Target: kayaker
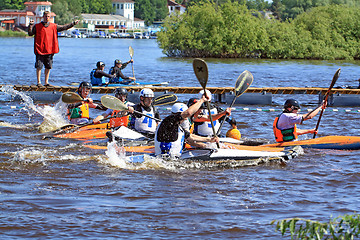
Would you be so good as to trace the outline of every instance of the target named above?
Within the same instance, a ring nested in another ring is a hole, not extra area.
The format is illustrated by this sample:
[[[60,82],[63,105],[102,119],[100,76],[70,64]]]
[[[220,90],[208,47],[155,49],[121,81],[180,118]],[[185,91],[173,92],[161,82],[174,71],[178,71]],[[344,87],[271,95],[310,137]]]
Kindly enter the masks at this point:
[[[104,72],[105,67],[105,63],[101,61],[98,61],[96,64],[96,69],[94,69],[90,72],[90,76],[91,84],[95,86],[107,85],[109,82],[109,80],[107,78],[111,79],[117,76],[113,75]]]
[[[201,136],[212,136],[213,132],[212,127],[210,121],[210,117],[208,114],[208,110],[205,104],[203,104],[200,109],[198,109],[191,119],[194,124],[194,133]],[[219,119],[226,116],[226,115],[230,116],[231,114],[231,108],[228,108],[224,111],[212,104],[211,103],[210,107],[213,121],[215,129],[215,132],[217,132],[220,126]],[[209,101],[210,103],[212,98],[211,96],[211,92],[207,89],[206,92],[207,96],[209,96]],[[204,91],[202,89],[199,93],[199,97],[200,99],[204,95]]]
[[[134,77],[128,77],[123,74],[121,70],[125,68],[129,63],[133,63],[133,59],[129,60],[128,62],[122,63],[122,61],[118,59],[117,58],[114,62],[114,66],[110,68],[109,73],[110,74],[115,76],[114,78],[110,79],[110,83],[117,83],[124,84],[128,84],[136,80],[136,78]]]
[[[143,115],[136,113],[132,112],[131,108],[129,108],[129,112],[131,112],[130,122],[130,128],[131,128],[147,136],[147,137],[154,138],[155,132],[158,122],[151,118],[144,116],[145,115],[158,119],[160,119],[160,115],[157,110],[153,105],[154,92],[150,88],[145,88],[140,91],[139,99],[140,97],[140,103],[136,104],[133,108],[135,110],[142,113]]]
[[[100,123],[102,119],[106,118],[111,115],[112,116],[117,116],[110,119],[109,122],[110,127],[113,128],[121,126],[126,126],[127,128],[129,121],[129,115],[128,111],[121,111],[109,109],[107,109],[103,114],[96,117],[93,121],[94,124],[98,124]],[[128,91],[124,88],[120,87],[122,88],[116,88],[114,93],[115,97],[119,99],[122,103],[123,102],[127,107],[135,105],[133,104],[135,103],[129,102],[127,100]]]
[[[100,105],[93,103],[93,101],[89,96],[91,92],[92,88],[92,87],[91,83],[87,82],[81,82],[78,89],[77,93],[83,98],[83,101],[77,103],[71,104],[68,105],[68,116],[70,120],[70,123],[78,125],[81,124],[85,124],[90,122],[89,110],[90,108],[103,109]]]
[[[193,146],[200,148],[207,148],[207,145],[203,142],[219,142],[218,137],[204,137],[193,134],[180,125],[187,120],[186,119],[193,115],[201,106],[208,99],[203,95],[202,98],[188,108],[184,103],[176,103],[173,105],[171,110],[172,114],[166,117],[159,125],[156,132],[155,139],[155,155],[161,155],[166,154],[173,158],[177,158],[181,156],[185,141],[186,142]]]
[[[305,121],[311,119],[318,114],[319,111],[326,108],[327,102],[324,101],[321,105],[311,112],[307,114],[302,115],[298,113],[301,107],[298,101],[294,99],[287,99],[284,105],[284,110],[279,116],[275,118],[273,125],[273,129],[276,142],[283,142],[296,140],[300,134],[301,135],[311,133],[317,133],[316,128],[312,129],[304,130],[298,129],[296,125],[301,124]]]
[[[40,80],[42,67],[45,65],[45,87],[53,87],[49,82],[50,69],[52,68],[54,54],[59,52],[58,36],[58,32],[60,32],[71,28],[77,24],[80,20],[76,20],[69,24],[61,26],[54,23],[50,22],[51,18],[51,12],[46,10],[43,14],[43,21],[34,25],[34,20],[30,20],[28,31],[28,35],[31,36],[35,35],[34,40],[34,52],[36,56],[36,60],[35,64],[37,79],[37,87],[43,87]]]
[[[237,125],[235,124],[237,124],[235,119],[230,119],[230,121],[228,121],[231,126],[231,129],[228,130],[226,134],[226,137],[233,138],[239,140],[241,139],[241,134],[239,130],[237,129]]]

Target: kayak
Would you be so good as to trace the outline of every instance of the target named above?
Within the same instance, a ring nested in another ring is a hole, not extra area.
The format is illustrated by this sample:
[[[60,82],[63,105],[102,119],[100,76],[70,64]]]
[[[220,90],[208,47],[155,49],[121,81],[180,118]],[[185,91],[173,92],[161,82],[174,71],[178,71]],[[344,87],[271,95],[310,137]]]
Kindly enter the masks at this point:
[[[304,148],[325,149],[348,150],[359,150],[360,148],[360,137],[354,136],[327,136],[325,137],[320,137],[313,139],[295,141],[278,143],[262,145],[264,147],[279,147],[296,146],[300,146]]]
[[[133,86],[144,86],[148,85],[155,86],[164,86],[168,85],[168,82],[136,82],[132,82],[127,84],[115,83],[111,83],[107,85],[98,86],[96,85],[92,85],[95,87],[116,87]]]
[[[213,168],[214,167],[219,168],[219,167],[223,168],[236,167],[253,166],[261,164],[276,162],[281,163],[285,163],[302,153],[302,148],[298,146],[285,149],[278,149],[266,152],[266,148],[257,148],[256,150],[251,146],[244,146],[248,148],[246,149],[192,149],[184,151],[180,158],[174,162],[199,165],[203,167]],[[152,155],[147,154],[127,156],[127,161],[133,163],[142,163],[147,160],[156,158]]]
[[[65,138],[83,140],[88,140],[102,138],[106,138],[106,134],[110,129],[109,124],[107,123],[101,123],[99,124],[93,124],[82,127],[73,132],[66,133],[56,134],[52,137],[61,138]]]

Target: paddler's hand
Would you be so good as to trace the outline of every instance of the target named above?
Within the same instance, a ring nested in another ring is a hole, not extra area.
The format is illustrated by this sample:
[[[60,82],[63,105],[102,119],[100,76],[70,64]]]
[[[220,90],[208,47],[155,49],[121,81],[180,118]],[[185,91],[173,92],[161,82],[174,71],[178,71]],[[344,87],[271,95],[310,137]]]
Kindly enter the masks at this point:
[[[203,95],[201,99],[200,100],[200,101],[207,102],[211,99],[209,98],[211,97]]]
[[[132,59],[128,61],[130,62],[128,63],[133,63],[135,61]]]
[[[327,101],[323,100],[322,105],[322,109],[326,109],[327,105]]]
[[[211,140],[208,142],[214,142],[219,143],[219,137],[215,136],[217,137],[213,137],[209,139]]]
[[[93,102],[93,100],[91,98],[87,98],[87,99],[83,101],[83,103],[87,103],[92,104]]]
[[[130,106],[129,105],[128,110],[130,113],[134,113],[134,108]]]
[[[226,115],[230,116],[231,114],[231,108],[228,108],[224,111],[224,115]]]

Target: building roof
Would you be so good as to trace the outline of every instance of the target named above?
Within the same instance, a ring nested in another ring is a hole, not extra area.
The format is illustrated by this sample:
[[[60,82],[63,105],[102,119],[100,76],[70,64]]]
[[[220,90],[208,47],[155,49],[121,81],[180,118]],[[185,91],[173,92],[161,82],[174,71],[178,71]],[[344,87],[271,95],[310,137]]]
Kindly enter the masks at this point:
[[[50,2],[25,2],[24,5],[52,5],[52,3]]]
[[[179,4],[176,2],[172,0],[167,0],[167,5],[170,6],[181,6],[185,8],[187,7],[183,6],[185,5]]]
[[[130,19],[124,17],[124,16],[119,15],[115,15],[99,14],[81,14],[84,20],[99,20],[114,21],[118,20],[119,21],[126,21]]]
[[[134,1],[130,0],[112,0],[112,3],[134,3]]]

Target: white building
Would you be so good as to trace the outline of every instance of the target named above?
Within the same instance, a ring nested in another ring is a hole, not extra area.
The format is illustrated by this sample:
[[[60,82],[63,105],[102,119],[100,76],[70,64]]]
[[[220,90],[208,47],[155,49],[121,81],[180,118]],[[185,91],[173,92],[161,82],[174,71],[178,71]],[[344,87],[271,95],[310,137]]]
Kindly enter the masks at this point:
[[[180,13],[181,14],[185,13],[186,9],[186,7],[184,5],[176,3],[175,1],[171,0],[167,0],[167,4],[169,12],[169,16],[170,15],[176,12],[176,11]]]
[[[134,20],[134,2],[130,0],[112,0],[112,5],[114,10],[115,10],[114,14],[116,15],[120,15],[131,20]]]
[[[26,2],[24,4],[25,6],[25,10],[1,10],[0,13],[0,17],[5,18],[14,18],[15,25],[19,25],[25,27],[29,25],[30,20],[34,20],[35,23],[40,23],[43,19],[43,13],[46,11],[51,11],[52,2]],[[51,17],[50,21],[54,23],[54,18],[56,15],[55,13],[51,13]]]

